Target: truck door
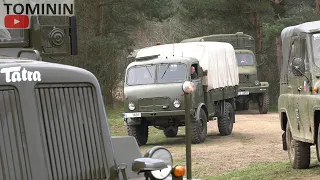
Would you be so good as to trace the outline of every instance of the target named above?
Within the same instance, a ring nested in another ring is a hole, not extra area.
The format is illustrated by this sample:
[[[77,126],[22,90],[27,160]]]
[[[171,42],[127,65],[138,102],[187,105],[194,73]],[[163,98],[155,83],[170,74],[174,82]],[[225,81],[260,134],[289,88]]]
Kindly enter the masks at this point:
[[[296,36],[292,38],[291,45],[289,60],[288,71],[288,89],[287,91],[289,95],[286,103],[287,105],[288,115],[291,121],[292,131],[296,131],[299,119],[298,115],[297,117],[299,103],[298,105],[298,99],[299,95],[301,92],[300,82],[302,81],[301,77],[294,75],[293,71],[293,67],[292,65],[293,59],[299,57],[298,53],[299,49],[299,38],[300,37]]]
[[[307,83],[307,78],[304,76],[299,76],[294,74],[293,71],[294,67],[292,63],[295,58],[299,58],[303,59],[305,64],[308,65],[308,58],[306,58],[306,48],[305,44],[306,42],[304,37],[296,36],[292,38],[291,50],[290,53],[288,71],[288,91],[289,95],[286,104],[287,102],[288,115],[291,121],[290,121],[292,129],[293,135],[302,138],[303,129],[307,128],[302,122],[306,117],[300,116],[303,115],[306,107],[305,102],[302,102],[304,98],[303,97],[309,93],[309,89]],[[308,67],[307,69],[306,73],[308,71]],[[305,74],[308,76],[308,73]]]
[[[297,111],[296,115],[299,121],[298,122],[298,129],[300,129],[300,137],[306,139],[312,140],[313,136],[312,135],[312,129],[311,123],[313,120],[313,116],[312,109],[314,109],[310,106],[311,102],[309,100],[308,95],[312,95],[312,89],[311,85],[312,83],[307,81],[311,81],[311,75],[309,67],[309,62],[308,53],[308,48],[307,43],[306,36],[300,36],[299,41],[300,46],[299,47],[299,57],[304,60],[305,67],[305,71],[304,76],[299,76],[299,86],[302,87],[302,88],[299,94],[298,101],[298,108],[295,110]]]
[[[195,69],[195,73],[191,74],[191,80],[194,84],[196,86],[196,90],[193,94],[192,96],[193,106],[194,104],[197,108],[197,105],[202,102],[204,101],[200,98],[203,98],[203,93],[201,79],[202,74],[201,69],[199,65],[200,64],[192,64],[191,68],[194,67]],[[192,69],[191,70],[192,72]]]

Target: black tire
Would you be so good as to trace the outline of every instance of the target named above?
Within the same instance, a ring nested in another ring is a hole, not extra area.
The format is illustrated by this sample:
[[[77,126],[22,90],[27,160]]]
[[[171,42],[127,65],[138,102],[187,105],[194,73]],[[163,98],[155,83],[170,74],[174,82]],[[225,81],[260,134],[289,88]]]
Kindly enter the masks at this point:
[[[148,126],[144,123],[139,124],[141,125],[128,125],[127,127],[128,135],[131,136],[135,137],[136,140],[139,146],[145,145],[147,143],[148,137]]]
[[[235,116],[235,114],[232,106],[229,102],[225,102],[223,115],[218,119],[218,127],[220,134],[220,135],[224,136],[229,135],[232,133],[234,120]]]
[[[248,110],[249,108],[249,101],[248,101],[244,103],[243,104],[243,110]]]
[[[320,162],[320,128],[319,130],[320,126],[320,124],[319,122],[318,129],[317,139],[316,146],[316,152],[318,161]]]
[[[292,168],[297,169],[305,169],[309,168],[310,164],[310,145],[307,143],[296,140],[293,139],[292,136],[290,128],[288,122],[286,129],[286,139],[288,151],[288,154],[289,158]]]
[[[163,131],[165,136],[168,137],[176,137],[178,133],[178,126],[171,126],[169,127],[168,127],[164,130]]]
[[[268,93],[264,93],[259,96],[258,105],[260,114],[266,114],[268,112],[269,106],[269,98]]]
[[[207,121],[208,119],[206,114],[204,110],[202,108],[200,111],[200,117],[199,121],[192,122],[191,125],[191,140],[192,144],[198,144],[204,142],[205,138],[206,140],[207,132]]]
[[[244,103],[236,102],[236,110],[239,111],[243,110],[244,109],[243,104]]]

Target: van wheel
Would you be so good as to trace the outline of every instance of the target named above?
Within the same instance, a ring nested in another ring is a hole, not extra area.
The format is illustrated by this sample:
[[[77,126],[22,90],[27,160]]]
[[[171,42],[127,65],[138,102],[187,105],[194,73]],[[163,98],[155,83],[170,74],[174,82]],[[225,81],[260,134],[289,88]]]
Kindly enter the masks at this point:
[[[135,137],[136,140],[139,146],[145,145],[147,143],[148,137],[148,125],[144,123],[142,123],[138,125],[128,125],[127,128],[128,131],[128,135],[131,136]]]
[[[258,98],[258,105],[260,114],[266,114],[268,112],[269,106],[269,98],[268,93],[265,93],[261,94]]]
[[[165,136],[168,137],[173,137],[177,136],[178,132],[178,126],[170,126],[166,128],[164,129],[166,130],[163,130]]]
[[[288,154],[289,158],[292,168],[297,169],[305,169],[309,168],[310,162],[310,145],[307,143],[296,140],[293,139],[289,125],[289,123],[287,123],[286,132],[286,143],[287,141]]]
[[[204,142],[205,138],[206,140],[207,132],[207,116],[204,110],[202,108],[200,111],[200,117],[199,121],[195,121],[191,122],[191,140],[192,144],[198,144]]]
[[[233,126],[235,115],[232,105],[228,102],[225,102],[224,110],[223,114],[218,120],[218,127],[220,134],[224,136],[229,135],[232,133]]]

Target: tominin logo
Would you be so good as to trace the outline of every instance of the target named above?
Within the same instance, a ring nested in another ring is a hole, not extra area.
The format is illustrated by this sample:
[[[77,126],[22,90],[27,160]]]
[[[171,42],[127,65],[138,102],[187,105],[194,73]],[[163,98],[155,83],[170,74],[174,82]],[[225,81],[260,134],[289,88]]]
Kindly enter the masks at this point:
[[[41,81],[41,75],[39,71],[33,71],[35,72],[29,71],[27,71],[24,67],[22,71],[21,72],[21,67],[11,67],[7,68],[2,68],[0,72],[1,73],[5,74],[7,83],[12,82],[29,81]]]

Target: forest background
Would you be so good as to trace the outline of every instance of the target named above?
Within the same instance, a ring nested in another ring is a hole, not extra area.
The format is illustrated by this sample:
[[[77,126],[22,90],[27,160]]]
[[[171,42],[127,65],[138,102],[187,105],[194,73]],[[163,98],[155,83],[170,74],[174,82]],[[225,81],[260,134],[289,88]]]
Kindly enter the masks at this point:
[[[79,55],[53,61],[80,67],[91,71],[99,80],[106,105],[112,108],[122,101],[122,94],[125,69],[129,62],[126,58],[132,50],[154,45],[158,42],[165,43],[177,43],[184,39],[213,34],[243,32],[254,37],[256,41],[256,46],[259,80],[270,82],[270,102],[276,105],[279,94],[279,76],[278,59],[280,54],[277,44],[279,45],[281,30],[286,27],[309,21],[319,20],[319,0],[204,0],[89,0],[75,0],[78,31],[78,37]]]

